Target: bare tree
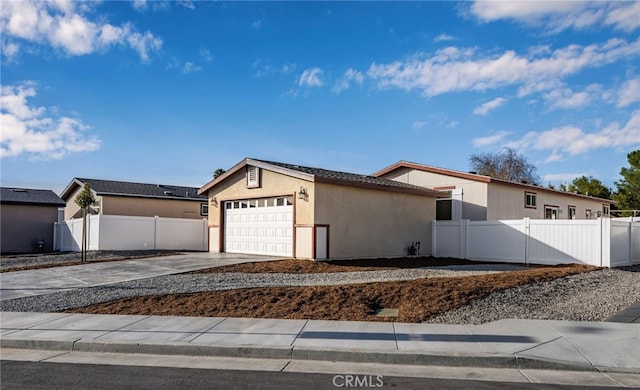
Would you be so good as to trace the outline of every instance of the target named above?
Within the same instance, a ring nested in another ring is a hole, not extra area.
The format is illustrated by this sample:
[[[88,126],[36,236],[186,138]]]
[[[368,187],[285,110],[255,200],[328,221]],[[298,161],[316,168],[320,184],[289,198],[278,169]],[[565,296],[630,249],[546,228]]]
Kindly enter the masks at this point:
[[[532,164],[527,161],[525,157],[519,154],[513,148],[503,148],[499,153],[488,153],[472,154],[469,159],[472,170],[479,174],[519,183],[525,183],[539,185],[541,180],[536,172],[537,168]]]

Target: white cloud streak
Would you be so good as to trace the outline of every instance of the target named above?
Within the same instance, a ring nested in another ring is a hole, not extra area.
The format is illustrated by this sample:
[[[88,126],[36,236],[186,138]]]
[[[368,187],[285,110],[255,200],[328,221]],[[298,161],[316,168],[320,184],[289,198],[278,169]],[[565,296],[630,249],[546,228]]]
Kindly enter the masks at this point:
[[[470,13],[483,22],[491,22],[502,19],[514,20],[529,26],[543,27],[551,34],[558,33],[567,29],[575,29],[579,30],[593,27],[610,26],[618,30],[630,32],[640,27],[640,3],[636,1],[603,2],[591,1],[544,1],[540,2],[528,1],[491,1],[484,0],[474,2],[469,9]]]
[[[507,86],[519,86],[518,95],[519,97],[560,87],[564,79],[588,68],[595,68],[610,64],[622,59],[637,57],[640,53],[640,39],[630,42],[620,39],[611,39],[603,43],[584,46],[572,45],[547,53],[520,55],[510,50],[498,55],[483,55],[476,53],[476,49],[450,47],[439,50],[431,58],[421,54],[415,55],[406,60],[385,64],[372,64],[366,74],[377,83],[378,88],[383,89],[396,88],[406,90],[418,90],[425,96],[430,97],[458,91],[482,91]]]
[[[162,40],[148,31],[142,33],[135,31],[131,23],[115,26],[101,21],[92,21],[89,16],[91,3],[78,3],[69,1],[55,2],[23,1],[7,1],[0,8],[0,31],[9,44],[16,45],[27,43],[49,46],[71,56],[84,55],[104,51],[115,45],[127,46],[136,51],[143,62],[149,62],[151,52],[159,51],[162,46]]]
[[[191,62],[187,61],[184,65],[180,73],[187,74],[201,71],[202,67]]]
[[[472,140],[473,147],[478,148],[482,148],[498,144],[507,137],[511,133],[507,131],[500,131],[492,135],[484,137],[479,137]]]
[[[89,127],[83,124],[80,120],[64,116],[56,116],[43,107],[31,107],[26,100],[37,95],[32,83],[18,86],[2,86],[0,101],[0,122],[2,129],[0,140],[0,158],[25,156],[32,158],[41,159],[61,159],[71,153],[95,151],[100,148],[100,140],[94,136],[84,134]]]
[[[453,36],[443,33],[434,38],[434,42],[442,42],[455,40],[455,36],[454,38]]]
[[[506,102],[505,98],[500,97],[487,102],[486,102],[480,106],[475,109],[474,109],[473,113],[477,115],[487,115],[489,111],[493,110],[501,106]]]
[[[308,87],[320,87],[324,86],[324,82],[322,79],[324,72],[321,68],[316,67],[304,70],[299,78],[298,83],[299,86]]]
[[[360,72],[350,68],[346,71],[341,79],[336,83],[332,89],[332,92],[338,94],[345,90],[350,88],[351,83],[355,83],[361,86],[364,80],[364,75]]]
[[[628,80],[622,85],[618,92],[618,96],[617,107],[621,108],[626,107],[632,104],[640,101],[640,77],[634,79]]]

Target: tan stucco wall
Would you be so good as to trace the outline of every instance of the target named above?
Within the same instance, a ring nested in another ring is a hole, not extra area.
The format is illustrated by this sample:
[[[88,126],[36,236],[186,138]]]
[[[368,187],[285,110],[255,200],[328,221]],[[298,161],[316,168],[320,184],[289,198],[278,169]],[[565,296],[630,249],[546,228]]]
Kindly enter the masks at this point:
[[[45,244],[44,251],[49,252],[53,251],[53,225],[58,219],[58,206],[17,205],[7,204],[2,204],[0,212],[0,252],[4,253],[17,252],[31,252],[33,249],[33,241],[43,239]]]
[[[489,186],[489,205],[488,220],[520,219],[526,217],[534,219],[543,219],[545,216],[545,205],[554,206],[558,206],[560,211],[559,219],[568,219],[568,205],[576,206],[576,219],[585,219],[586,215],[586,210],[589,209],[595,213],[594,218],[597,216],[597,212],[602,210],[603,201],[595,200],[591,200],[580,197],[555,193],[536,188],[531,189],[514,187],[497,183],[491,183]],[[532,192],[536,194],[537,198],[537,208],[525,208],[525,192]]]
[[[170,200],[166,199],[143,198],[108,196],[101,196],[101,214],[110,215],[144,216],[151,217],[156,216],[170,218],[178,218],[201,219],[206,217],[200,215],[200,205],[206,202],[205,198],[201,201]]]
[[[389,179],[428,188],[448,186],[454,186],[463,190],[462,219],[479,220],[487,220],[487,195],[488,187],[487,183],[480,182],[444,175],[412,169],[406,168],[401,168],[381,176]]]
[[[81,208],[74,202],[77,196],[82,189],[83,188],[79,187],[70,196],[66,201],[66,205],[64,213],[64,219],[69,220],[75,218],[81,218],[82,216]]]
[[[276,173],[260,168],[261,182],[260,188],[247,188],[246,181],[246,171],[241,169],[217,185],[208,191],[209,205],[209,225],[220,226],[221,207],[223,201],[238,199],[256,198],[286,195],[292,195],[299,192],[301,186],[305,187],[309,194],[309,201],[298,199],[294,199],[295,207],[295,224],[312,224],[314,213],[312,201],[315,197],[314,183],[300,179]],[[215,196],[217,204],[212,201]]]
[[[431,247],[431,232],[432,222],[435,218],[435,198],[426,196],[317,183],[315,194],[315,224],[329,224],[329,259],[339,259],[373,257],[399,257],[408,255],[408,248],[413,241],[421,241],[421,255],[430,255]]]

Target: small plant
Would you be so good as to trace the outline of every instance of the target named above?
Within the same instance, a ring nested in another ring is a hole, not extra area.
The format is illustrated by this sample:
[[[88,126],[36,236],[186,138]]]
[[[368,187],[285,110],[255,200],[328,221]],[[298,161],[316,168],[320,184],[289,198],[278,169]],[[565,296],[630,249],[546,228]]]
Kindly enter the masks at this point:
[[[77,195],[75,199],[75,203],[83,210],[83,223],[82,238],[81,261],[84,262],[88,259],[86,257],[87,247],[87,218],[88,210],[89,206],[95,202],[95,197],[88,183],[85,183],[81,192]]]

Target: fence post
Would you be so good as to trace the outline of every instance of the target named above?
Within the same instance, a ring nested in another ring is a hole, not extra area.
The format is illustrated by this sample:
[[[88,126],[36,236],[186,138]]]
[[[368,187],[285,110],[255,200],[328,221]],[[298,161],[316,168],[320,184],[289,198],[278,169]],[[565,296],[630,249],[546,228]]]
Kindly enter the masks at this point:
[[[154,234],[153,249],[156,250],[157,242],[157,228],[158,220],[159,216],[154,216]]]
[[[601,237],[601,266],[604,266],[610,268],[611,266],[611,219],[607,218],[600,217]]]
[[[464,255],[463,259],[465,259],[469,260],[470,258],[470,251],[469,246],[470,232],[469,234],[470,228],[470,220],[466,219],[461,221],[461,232],[462,236],[460,241],[464,245],[462,254]]]
[[[530,218],[526,217],[523,219],[524,229],[525,238],[524,249],[524,265],[528,265],[530,254]]]
[[[431,250],[432,256],[437,257],[437,246],[436,242],[437,238],[437,221],[433,219],[432,224],[432,235]]]

